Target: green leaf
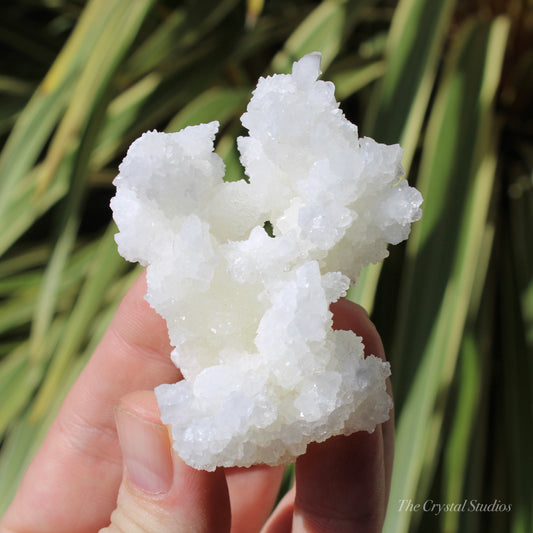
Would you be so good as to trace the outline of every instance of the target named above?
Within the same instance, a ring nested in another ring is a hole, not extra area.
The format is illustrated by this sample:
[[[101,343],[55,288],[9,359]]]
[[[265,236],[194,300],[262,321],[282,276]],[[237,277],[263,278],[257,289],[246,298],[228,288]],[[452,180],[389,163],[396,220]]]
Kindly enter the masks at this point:
[[[401,0],[396,8],[387,44],[385,63],[384,67],[379,63],[374,64],[373,68],[363,73],[367,76],[376,74],[379,68],[384,68],[385,72],[377,90],[373,93],[364,124],[360,131],[380,142],[388,144],[400,143],[404,151],[402,164],[408,175],[415,151],[420,141],[420,135],[439,64],[441,60],[441,52],[448,31],[454,0],[445,0],[436,3],[429,0]],[[359,295],[353,297],[359,300],[364,299],[364,306],[369,310],[373,308],[375,295],[379,281],[380,267],[371,267],[372,275],[364,275],[358,282],[356,290]]]
[[[237,89],[223,88],[211,88],[201,94],[181,110],[179,114],[174,117],[167,127],[166,131],[178,131],[188,126],[211,122],[218,119],[222,127],[230,120],[244,112],[247,103],[251,96],[251,88],[241,88]]]
[[[509,27],[508,19],[500,18],[490,23],[473,21],[463,26],[452,47],[450,58],[430,119],[421,165],[419,185],[427,203],[422,221],[417,224],[408,245],[408,268],[402,287],[396,339],[392,351],[396,383],[395,394],[400,413],[397,435],[397,452],[391,492],[391,502],[423,498],[436,462],[446,398],[454,373],[468,310],[475,292],[474,287],[487,269],[488,259],[484,249],[488,210],[493,191],[496,162],[494,147],[499,134],[493,114],[493,103],[499,80]],[[385,532],[405,532],[415,514],[399,512],[395,504],[388,511]]]
[[[444,0],[436,2],[432,0],[401,0],[395,11],[392,25],[389,35],[386,58],[387,68],[380,90],[375,93],[364,128],[365,134],[373,137],[379,142],[389,144],[400,143],[404,150],[403,165],[408,173],[418,143],[422,126],[441,57],[441,53],[448,31],[455,0]]]
[[[89,326],[96,316],[108,289],[115,277],[125,265],[123,260],[118,254],[114,239],[115,227],[112,223],[100,241],[99,246],[92,259],[89,272],[75,305],[66,323],[65,329],[56,349],[49,369],[43,384],[39,391],[32,410],[32,420],[42,417],[51,403],[56,389],[70,366],[86,341],[86,337]]]
[[[105,0],[91,0],[84,11],[76,28],[52,67],[38,88],[19,119],[0,156],[0,213],[4,212],[5,207],[10,204],[13,189],[32,168],[69,100],[76,79],[94,45],[111,9],[116,2],[109,2]]]
[[[293,62],[298,60],[305,54],[317,51],[321,52],[322,56],[321,69],[325,71],[339,52],[348,30],[356,21],[370,0],[324,0],[318,7],[313,10],[292,34],[283,47],[273,58],[270,68],[271,72],[282,73],[287,73],[291,71]]]
[[[341,101],[347,98],[382,76],[386,71],[386,63],[382,60],[377,60],[362,64],[357,64],[349,68],[345,63],[340,73],[331,72],[329,76],[330,80],[335,84],[336,89],[335,94],[337,99]]]
[[[475,444],[474,438],[475,418],[479,411],[479,407],[483,374],[479,347],[472,330],[465,333],[461,349],[458,372],[458,392],[454,412],[453,424],[449,433],[445,450],[444,465],[443,495],[446,502],[464,502],[464,488],[468,470],[468,458]],[[458,513],[446,513],[443,517],[443,526],[446,531],[457,531],[460,517]]]

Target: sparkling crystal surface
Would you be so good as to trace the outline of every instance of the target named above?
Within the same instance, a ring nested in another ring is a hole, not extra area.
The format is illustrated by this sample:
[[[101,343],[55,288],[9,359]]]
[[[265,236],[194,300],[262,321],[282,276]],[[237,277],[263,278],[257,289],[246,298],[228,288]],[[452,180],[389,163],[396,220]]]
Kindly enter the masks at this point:
[[[364,358],[362,340],[351,331],[333,331],[329,304],[342,297],[363,266],[387,257],[387,243],[396,244],[408,237],[411,223],[420,217],[421,194],[402,180],[401,148],[358,137],[357,127],[346,119],[335,100],[333,83],[317,80],[320,73],[320,55],[313,52],[294,64],[292,74],[261,78],[241,122],[250,134],[237,140],[248,181],[224,182],[224,163],[212,150],[218,122],[193,126],[176,133],[148,132],[132,143],[115,179],[117,192],[111,204],[119,232],[116,236],[119,251],[126,259],[147,266],[148,302],[167,321],[173,359],[186,379],[174,384],[163,384],[155,389],[164,424],[171,424],[175,448],[188,465],[211,471],[218,466],[247,466],[257,463],[280,464],[292,461],[310,442],[362,430],[370,431],[388,418],[392,403],[384,387],[390,366],[374,356]],[[263,226],[269,220],[275,237],[269,236]]]

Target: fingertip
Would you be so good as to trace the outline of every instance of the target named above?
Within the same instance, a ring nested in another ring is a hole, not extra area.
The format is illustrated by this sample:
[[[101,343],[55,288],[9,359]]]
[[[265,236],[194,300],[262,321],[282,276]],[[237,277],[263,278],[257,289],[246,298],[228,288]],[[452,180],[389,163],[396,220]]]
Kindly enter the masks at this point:
[[[160,412],[156,397],[153,390],[141,390],[129,393],[121,397],[117,407],[123,410],[134,414],[150,422],[161,424],[160,417]]]
[[[166,427],[154,420],[152,416],[145,416],[147,412],[138,409],[134,404],[122,402],[122,406],[115,407],[115,419],[128,482],[132,484],[134,488],[150,494],[163,494],[168,492],[173,482],[173,461],[171,453],[169,437]]]
[[[363,339],[365,356],[374,355],[385,361],[386,360],[384,348],[379,334],[374,324],[365,309],[361,306],[345,298],[340,298],[338,301],[331,304],[330,308],[333,314],[333,329],[338,330],[345,330],[352,331]]]
[[[386,359],[384,347],[378,331],[365,309],[359,305],[345,298],[341,298],[330,306],[333,313],[333,325],[334,329],[341,329],[354,331],[359,336],[363,339],[365,356],[374,355],[385,361]],[[375,431],[381,430],[382,436],[385,460],[386,494],[388,495],[390,488],[394,455],[394,438],[395,434],[394,407],[390,410],[390,418],[379,427]],[[386,381],[387,393],[393,398],[392,387],[390,377]]]

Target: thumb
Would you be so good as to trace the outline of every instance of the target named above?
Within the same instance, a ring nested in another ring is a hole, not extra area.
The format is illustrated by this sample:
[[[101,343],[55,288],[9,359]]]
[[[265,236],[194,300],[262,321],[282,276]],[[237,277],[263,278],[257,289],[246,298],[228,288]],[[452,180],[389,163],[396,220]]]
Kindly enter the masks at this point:
[[[230,509],[228,493],[224,472],[220,468],[214,472],[198,471],[185,464],[171,447],[167,429],[159,420],[159,411],[154,393],[149,390],[126,395],[115,410],[117,429],[124,462],[123,479],[118,494],[117,507],[111,516],[111,524],[99,532],[112,533],[144,532],[149,533],[172,533],[185,530],[197,533],[208,532],[230,532]]]

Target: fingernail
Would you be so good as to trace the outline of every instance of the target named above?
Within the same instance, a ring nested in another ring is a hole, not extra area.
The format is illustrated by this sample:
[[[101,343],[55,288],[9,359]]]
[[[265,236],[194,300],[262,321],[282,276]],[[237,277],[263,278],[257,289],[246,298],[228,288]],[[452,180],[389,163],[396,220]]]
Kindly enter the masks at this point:
[[[149,493],[165,493],[170,489],[173,477],[173,469],[171,452],[167,429],[161,425],[147,421],[135,414],[116,406],[115,416],[119,439],[129,480],[140,489]]]

